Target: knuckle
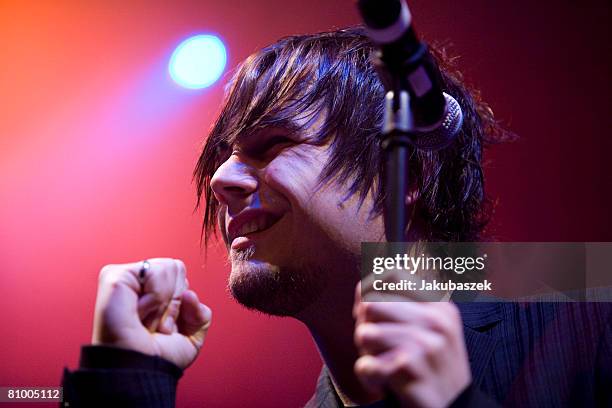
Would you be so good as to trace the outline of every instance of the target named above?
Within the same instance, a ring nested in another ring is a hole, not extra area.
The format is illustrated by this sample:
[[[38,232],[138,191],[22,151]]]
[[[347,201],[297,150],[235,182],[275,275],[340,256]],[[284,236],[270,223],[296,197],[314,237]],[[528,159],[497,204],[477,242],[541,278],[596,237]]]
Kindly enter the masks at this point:
[[[371,356],[363,356],[356,360],[354,367],[354,372],[359,376],[363,377],[372,375],[375,369]]]
[[[100,281],[101,281],[105,280],[108,276],[114,270],[115,266],[116,265],[110,264],[106,264],[108,265],[105,265],[101,268],[98,276]]]
[[[354,333],[354,340],[355,344],[359,346],[363,345],[363,340],[362,325],[358,325]]]
[[[156,258],[149,261],[154,263],[155,267],[151,271],[159,278],[164,279],[174,278],[176,275],[178,267],[174,259],[170,258]]]
[[[409,365],[410,365],[412,359],[411,359],[409,354],[405,351],[398,351],[395,358],[396,365],[399,367],[405,367]]]
[[[183,273],[186,271],[186,267],[183,261],[179,259],[174,259],[174,261],[176,265],[179,272]]]
[[[407,369],[410,364],[410,359],[407,353],[403,351],[398,351],[396,354],[393,362],[394,362],[393,366],[394,366],[393,372],[394,374],[403,372]]]
[[[358,358],[360,359],[357,359],[354,365],[354,371],[356,375],[360,376],[364,376],[366,373],[364,364],[362,362],[362,358]]]
[[[431,310],[427,317],[427,320],[432,327],[443,333],[447,333],[452,330],[453,324],[453,318],[447,311],[446,307],[437,306],[437,308]]]
[[[457,323],[460,319],[460,313],[458,308],[455,303],[450,302],[446,302],[445,301],[444,306],[448,315],[453,321],[457,321]]]
[[[166,276],[173,281],[176,279],[180,272],[177,263],[172,259],[170,264],[169,267],[163,269],[165,270],[167,274]]]
[[[379,331],[375,324],[363,323],[359,325],[355,331],[355,340],[357,344],[362,345],[376,341],[379,335]]]
[[[124,271],[121,267],[121,265],[116,265],[110,264],[104,266],[100,271],[98,281],[99,286],[109,287],[114,290],[118,289],[121,284]]]
[[[364,316],[367,316],[371,311],[371,306],[372,304],[368,302],[361,302],[359,306],[359,308],[361,312]]]
[[[455,334],[461,326],[461,318],[458,309],[455,305],[450,303],[443,304],[443,313],[438,314],[437,319],[437,325],[442,333],[449,335]]]
[[[405,375],[412,373],[412,368],[414,364],[414,360],[407,352],[403,351],[399,351],[395,357],[395,365],[394,363],[395,368],[393,371],[394,374]]]
[[[166,279],[166,275],[164,271],[157,271],[155,275],[151,277],[147,292],[149,292],[153,295],[156,302],[162,301],[166,302],[171,300],[174,286],[173,287],[173,282]]]
[[[163,282],[163,284],[164,290],[168,284],[174,282],[175,270],[171,267],[164,267],[159,270],[157,274],[158,279],[162,282]]]
[[[376,304],[369,302],[362,302],[360,306],[362,316],[366,319],[364,320],[369,320],[373,318],[375,316],[376,308]]]
[[[452,332],[452,328],[453,328],[452,322],[448,319],[442,318],[438,318],[435,324],[441,333],[446,334],[446,335]]]
[[[427,358],[431,358],[439,356],[443,352],[446,347],[446,342],[441,338],[437,338],[430,339],[424,346],[424,352]]]

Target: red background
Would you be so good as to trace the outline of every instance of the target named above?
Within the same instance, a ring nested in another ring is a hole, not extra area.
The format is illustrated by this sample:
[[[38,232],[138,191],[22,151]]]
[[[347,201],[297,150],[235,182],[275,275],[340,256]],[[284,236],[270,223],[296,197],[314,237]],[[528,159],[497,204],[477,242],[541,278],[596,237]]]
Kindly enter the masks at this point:
[[[58,385],[62,367],[76,365],[80,345],[89,342],[97,276],[100,266],[159,256],[182,258],[188,266],[190,282],[216,315],[202,355],[179,383],[178,406],[300,406],[310,397],[321,362],[306,329],[293,320],[264,317],[239,308],[224,290],[228,270],[221,248],[210,248],[207,258],[199,248],[200,214],[193,214],[195,194],[190,180],[199,147],[219,107],[223,81],[206,90],[185,90],[171,83],[166,66],[174,47],[191,33],[216,32],[226,41],[229,53],[228,70],[253,51],[287,34],[318,31],[359,22],[353,1],[297,0],[237,1],[0,1],[0,276],[0,386]],[[610,104],[610,8],[606,2],[449,0],[435,2],[416,0],[410,2],[417,30],[427,39],[450,40],[468,79],[478,85],[499,119],[522,138],[516,143],[495,147],[486,155],[488,190],[498,203],[493,224],[497,238],[508,241],[612,241],[609,229],[611,125]]]

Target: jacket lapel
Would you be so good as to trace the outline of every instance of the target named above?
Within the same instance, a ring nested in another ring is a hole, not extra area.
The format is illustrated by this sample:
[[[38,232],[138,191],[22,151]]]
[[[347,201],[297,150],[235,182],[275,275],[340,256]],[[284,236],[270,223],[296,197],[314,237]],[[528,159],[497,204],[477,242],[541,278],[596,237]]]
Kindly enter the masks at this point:
[[[480,384],[489,362],[495,350],[497,339],[488,332],[499,323],[503,318],[502,308],[504,304],[497,302],[469,302],[467,303],[456,303],[459,309],[463,320],[465,341],[472,373],[473,383],[477,386]]]

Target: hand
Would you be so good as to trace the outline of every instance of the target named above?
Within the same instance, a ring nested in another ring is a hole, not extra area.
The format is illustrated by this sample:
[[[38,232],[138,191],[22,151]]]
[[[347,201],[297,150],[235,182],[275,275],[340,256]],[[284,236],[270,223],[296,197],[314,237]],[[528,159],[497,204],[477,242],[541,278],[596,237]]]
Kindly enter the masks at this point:
[[[355,342],[362,355],[356,362],[354,368],[356,375],[370,392],[377,394],[390,391],[396,396],[403,407],[442,407],[450,405],[471,382],[471,374],[464,342],[461,317],[456,306],[449,302],[418,302],[414,301],[394,302],[361,302],[361,288],[358,284],[355,297],[354,314],[356,319]]]
[[[148,259],[150,265],[141,288],[138,274],[144,262],[105,266],[100,273],[94,316],[94,324],[92,340],[93,345],[108,345],[137,351],[147,354],[161,357],[184,369],[194,361],[199,352],[211,321],[211,310],[199,301],[197,295],[188,288],[185,266],[182,261],[168,258]]]

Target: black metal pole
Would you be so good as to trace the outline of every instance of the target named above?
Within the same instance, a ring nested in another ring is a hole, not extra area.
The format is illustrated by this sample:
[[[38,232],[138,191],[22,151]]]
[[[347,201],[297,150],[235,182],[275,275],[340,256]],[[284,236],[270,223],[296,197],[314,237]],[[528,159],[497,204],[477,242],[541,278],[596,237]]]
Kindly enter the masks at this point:
[[[384,217],[386,238],[388,242],[403,242],[405,238],[405,229],[407,224],[406,207],[406,198],[408,191],[408,158],[410,143],[409,133],[412,128],[412,116],[409,106],[409,95],[407,91],[399,90],[397,91],[388,91],[385,98],[385,121],[383,127],[381,145],[384,151],[385,169],[385,190]]]

